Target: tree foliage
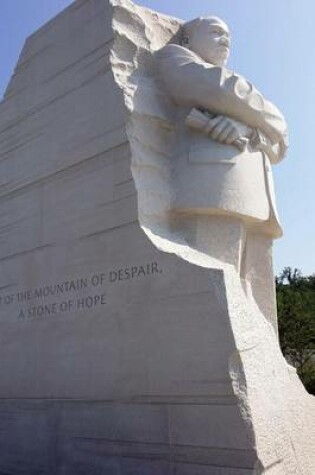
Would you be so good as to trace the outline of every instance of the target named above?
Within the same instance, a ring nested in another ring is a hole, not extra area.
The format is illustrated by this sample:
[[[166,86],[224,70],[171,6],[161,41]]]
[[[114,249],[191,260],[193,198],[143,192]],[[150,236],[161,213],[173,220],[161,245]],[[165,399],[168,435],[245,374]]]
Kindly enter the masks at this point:
[[[286,267],[280,275],[276,279],[279,333],[281,347],[285,357],[296,369],[306,388],[310,393],[315,395],[315,275],[304,277],[299,270]]]

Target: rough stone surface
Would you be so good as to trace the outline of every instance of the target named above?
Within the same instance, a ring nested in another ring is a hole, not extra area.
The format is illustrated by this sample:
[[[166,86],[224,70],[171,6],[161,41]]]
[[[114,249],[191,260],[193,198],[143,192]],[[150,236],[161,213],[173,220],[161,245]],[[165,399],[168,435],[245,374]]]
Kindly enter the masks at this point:
[[[189,246],[170,219],[173,196],[170,165],[174,146],[173,108],[160,87],[153,54],[176,36],[181,22],[136,6],[125,0],[79,0],[34,34],[26,42],[0,108],[0,355],[0,474],[117,475],[243,475],[267,473],[271,475],[314,474],[314,403],[282,356],[273,327],[262,315],[255,301],[245,293],[234,268]]]

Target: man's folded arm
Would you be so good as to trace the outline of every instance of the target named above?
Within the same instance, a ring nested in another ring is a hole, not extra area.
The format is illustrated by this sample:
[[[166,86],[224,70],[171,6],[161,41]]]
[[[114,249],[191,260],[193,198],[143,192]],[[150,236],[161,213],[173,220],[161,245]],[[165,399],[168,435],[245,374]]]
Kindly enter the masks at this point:
[[[174,101],[181,106],[205,108],[215,114],[221,114],[244,123],[250,127],[259,129],[265,134],[272,144],[281,143],[286,135],[287,128],[283,116],[273,104],[265,99],[253,85],[240,76],[223,67],[213,66],[203,62],[193,53],[185,48],[175,45],[168,45],[157,53],[158,67],[166,88]]]

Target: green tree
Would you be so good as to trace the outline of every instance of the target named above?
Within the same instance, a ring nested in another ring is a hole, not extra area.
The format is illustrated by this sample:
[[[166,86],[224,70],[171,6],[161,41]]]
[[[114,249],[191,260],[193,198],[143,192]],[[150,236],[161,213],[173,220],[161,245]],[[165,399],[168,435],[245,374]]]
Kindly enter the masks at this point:
[[[276,279],[279,334],[281,347],[284,355],[291,364],[296,367],[298,373],[308,392],[315,395],[315,275],[304,277],[299,270],[286,267],[280,275]]]

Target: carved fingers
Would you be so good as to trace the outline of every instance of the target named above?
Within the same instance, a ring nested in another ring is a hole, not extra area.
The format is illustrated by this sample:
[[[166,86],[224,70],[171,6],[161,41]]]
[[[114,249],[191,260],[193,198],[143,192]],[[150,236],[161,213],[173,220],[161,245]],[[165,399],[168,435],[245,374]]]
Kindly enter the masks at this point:
[[[242,137],[241,133],[235,124],[235,122],[224,116],[217,116],[210,119],[208,122],[206,129],[208,135],[214,140],[218,142],[230,145],[235,144],[236,141]]]
[[[227,126],[224,130],[220,135],[219,137],[219,141],[220,141],[223,143],[230,145],[235,143],[241,136],[241,135],[238,130],[233,127]]]

